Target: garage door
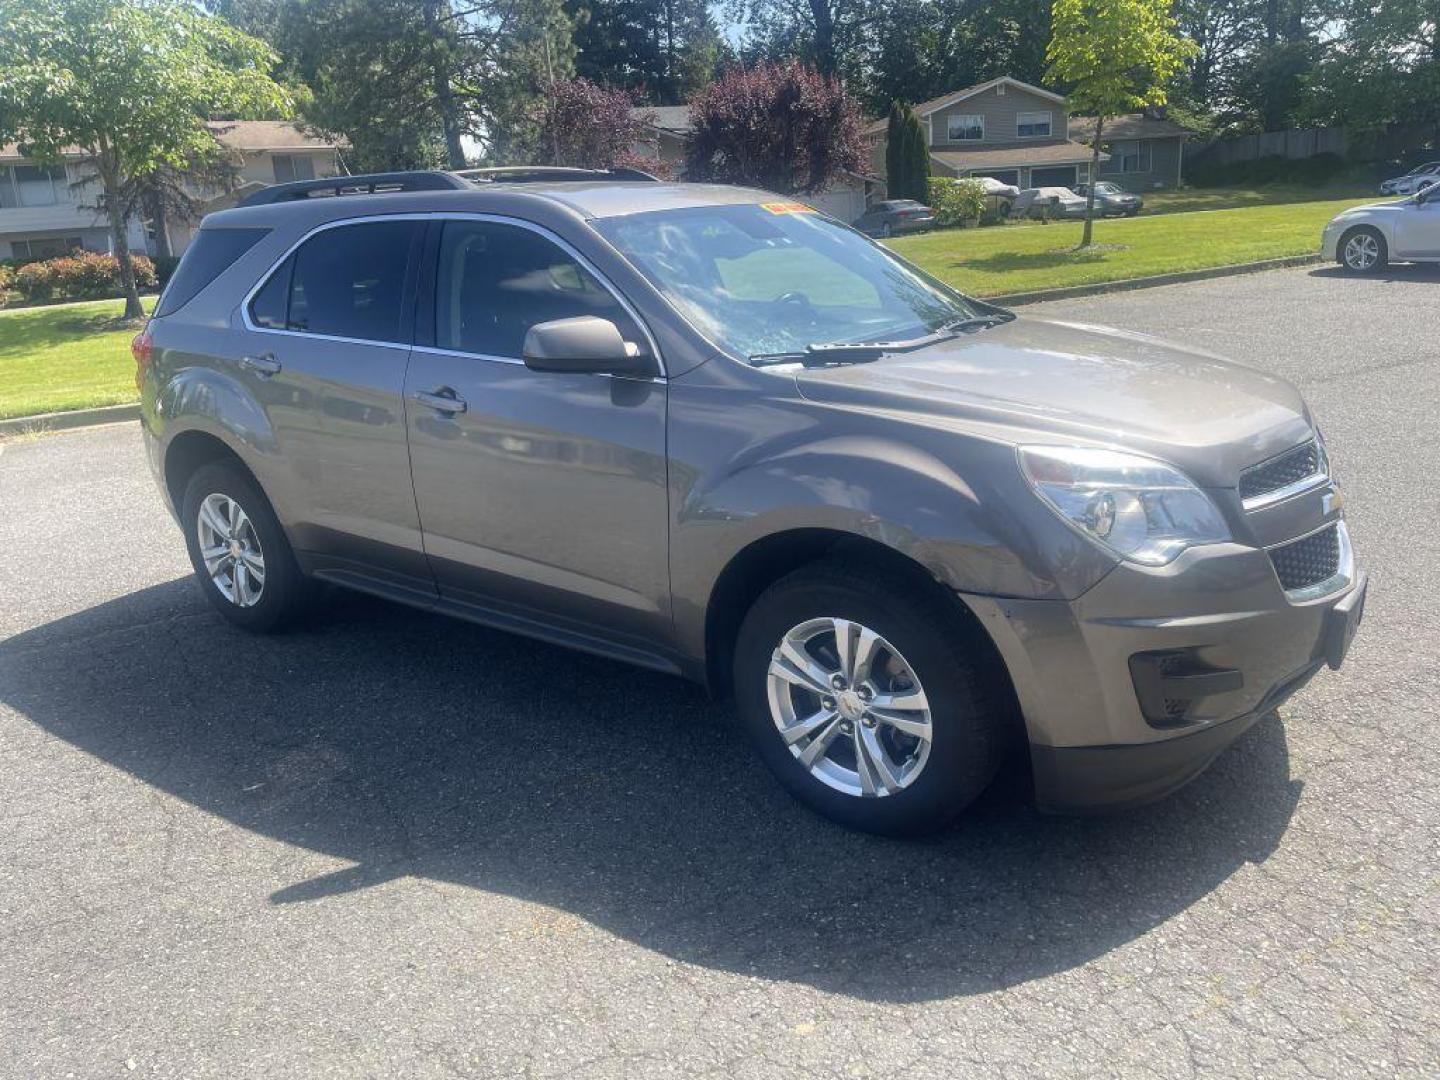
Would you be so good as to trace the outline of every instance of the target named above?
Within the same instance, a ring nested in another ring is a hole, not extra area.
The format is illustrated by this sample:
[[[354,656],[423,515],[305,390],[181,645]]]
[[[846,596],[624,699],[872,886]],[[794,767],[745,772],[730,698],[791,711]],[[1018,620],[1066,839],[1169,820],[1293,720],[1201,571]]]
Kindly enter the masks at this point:
[[[1035,187],[1055,186],[1060,187],[1073,187],[1077,180],[1076,167],[1071,165],[1059,167],[1032,168],[1030,186]]]
[[[842,222],[851,223],[865,212],[866,204],[863,188],[837,185],[823,192],[806,197],[804,201]]]

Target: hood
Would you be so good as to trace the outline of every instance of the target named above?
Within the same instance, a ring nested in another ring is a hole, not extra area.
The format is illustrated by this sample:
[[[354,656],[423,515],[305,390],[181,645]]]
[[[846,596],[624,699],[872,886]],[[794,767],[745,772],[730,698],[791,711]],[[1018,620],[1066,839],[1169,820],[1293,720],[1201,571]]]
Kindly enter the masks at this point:
[[[1342,211],[1336,215],[1333,221],[1342,221],[1354,217],[1367,217],[1377,214],[1393,214],[1401,212],[1410,200],[1406,198],[1352,207]]]
[[[1066,442],[1127,448],[1173,462],[1204,487],[1234,487],[1241,469],[1303,441],[1310,433],[1309,417],[1300,393],[1285,381],[1202,352],[1180,349],[1150,337],[1092,326],[1022,317],[1006,324],[956,338],[915,352],[888,356],[876,362],[802,371],[796,377],[799,393],[812,401],[961,422],[980,433],[1014,442]]]

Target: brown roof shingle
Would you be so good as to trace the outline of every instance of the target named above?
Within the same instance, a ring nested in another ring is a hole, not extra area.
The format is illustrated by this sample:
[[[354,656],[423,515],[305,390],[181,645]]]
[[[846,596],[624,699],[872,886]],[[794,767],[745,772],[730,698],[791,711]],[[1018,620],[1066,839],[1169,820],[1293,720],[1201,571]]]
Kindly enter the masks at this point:
[[[1196,134],[1192,130],[1171,120],[1153,118],[1137,113],[1108,119],[1103,132],[1104,139],[1130,139],[1186,137]],[[1092,138],[1095,128],[1095,117],[1072,116],[1069,125],[1069,134],[1072,139],[1088,141]]]
[[[1011,168],[1033,165],[1062,164],[1086,162],[1091,159],[1091,148],[1075,141],[1038,145],[1027,145],[967,150],[952,150],[932,151],[930,156],[950,168],[958,170],[974,170],[990,168]],[[1108,160],[1110,155],[1101,153],[1101,161]]]

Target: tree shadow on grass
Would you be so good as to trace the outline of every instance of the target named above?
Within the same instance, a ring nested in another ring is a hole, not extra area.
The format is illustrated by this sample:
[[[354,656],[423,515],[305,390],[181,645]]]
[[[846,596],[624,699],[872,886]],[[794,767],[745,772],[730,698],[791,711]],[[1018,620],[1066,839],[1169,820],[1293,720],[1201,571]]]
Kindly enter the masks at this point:
[[[1143,934],[1200,899],[1244,865],[1268,858],[1290,822],[1302,785],[1289,777],[1285,732],[1274,716],[1258,724],[1192,786],[1161,804],[1109,818],[1044,818],[1004,791],[992,792],[951,831],[910,843],[874,838],[835,827],[798,806],[765,774],[722,709],[689,683],[357,596],[340,598],[303,627],[276,638],[246,636],[211,613],[188,580],[145,589],[0,642],[0,701],[42,728],[140,780],[244,829],[350,861],[352,868],[282,885],[258,903],[304,904],[408,875],[521,897],[572,913],[625,939],[688,963],[810,985],[875,1001],[921,1001],[994,990],[1082,965]]]
[[[1114,245],[1094,245],[1089,248],[1081,249],[1070,247],[1038,252],[999,252],[984,256],[954,259],[947,264],[948,268],[994,274],[1022,271],[1040,271],[1078,265],[1092,265],[1105,261],[1106,257],[1124,249]]]

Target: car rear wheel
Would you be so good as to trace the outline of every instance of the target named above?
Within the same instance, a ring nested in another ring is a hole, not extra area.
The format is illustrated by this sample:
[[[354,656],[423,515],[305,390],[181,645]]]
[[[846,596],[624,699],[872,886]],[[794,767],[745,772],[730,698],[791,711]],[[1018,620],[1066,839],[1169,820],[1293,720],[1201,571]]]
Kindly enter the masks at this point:
[[[893,228],[889,222],[884,222],[880,227],[879,231],[881,238],[891,238],[893,234]]]
[[[1352,273],[1367,274],[1381,271],[1388,263],[1388,252],[1384,238],[1377,230],[1367,227],[1352,229],[1341,240],[1339,246],[1339,262]]]
[[[984,790],[1000,767],[1010,722],[1006,695],[997,689],[991,654],[975,639],[978,633],[925,589],[901,575],[881,574],[855,564],[834,560],[803,569],[777,582],[758,599],[742,624],[734,667],[736,701],[744,724],[762,759],[787,789],[808,806],[845,825],[875,833],[901,835],[935,830],[950,821]]]
[[[276,515],[258,486],[241,468],[224,461],[200,467],[186,486],[181,511],[189,555],[197,578],[210,603],[229,621],[252,631],[268,632],[282,627],[303,609],[309,591]]]

